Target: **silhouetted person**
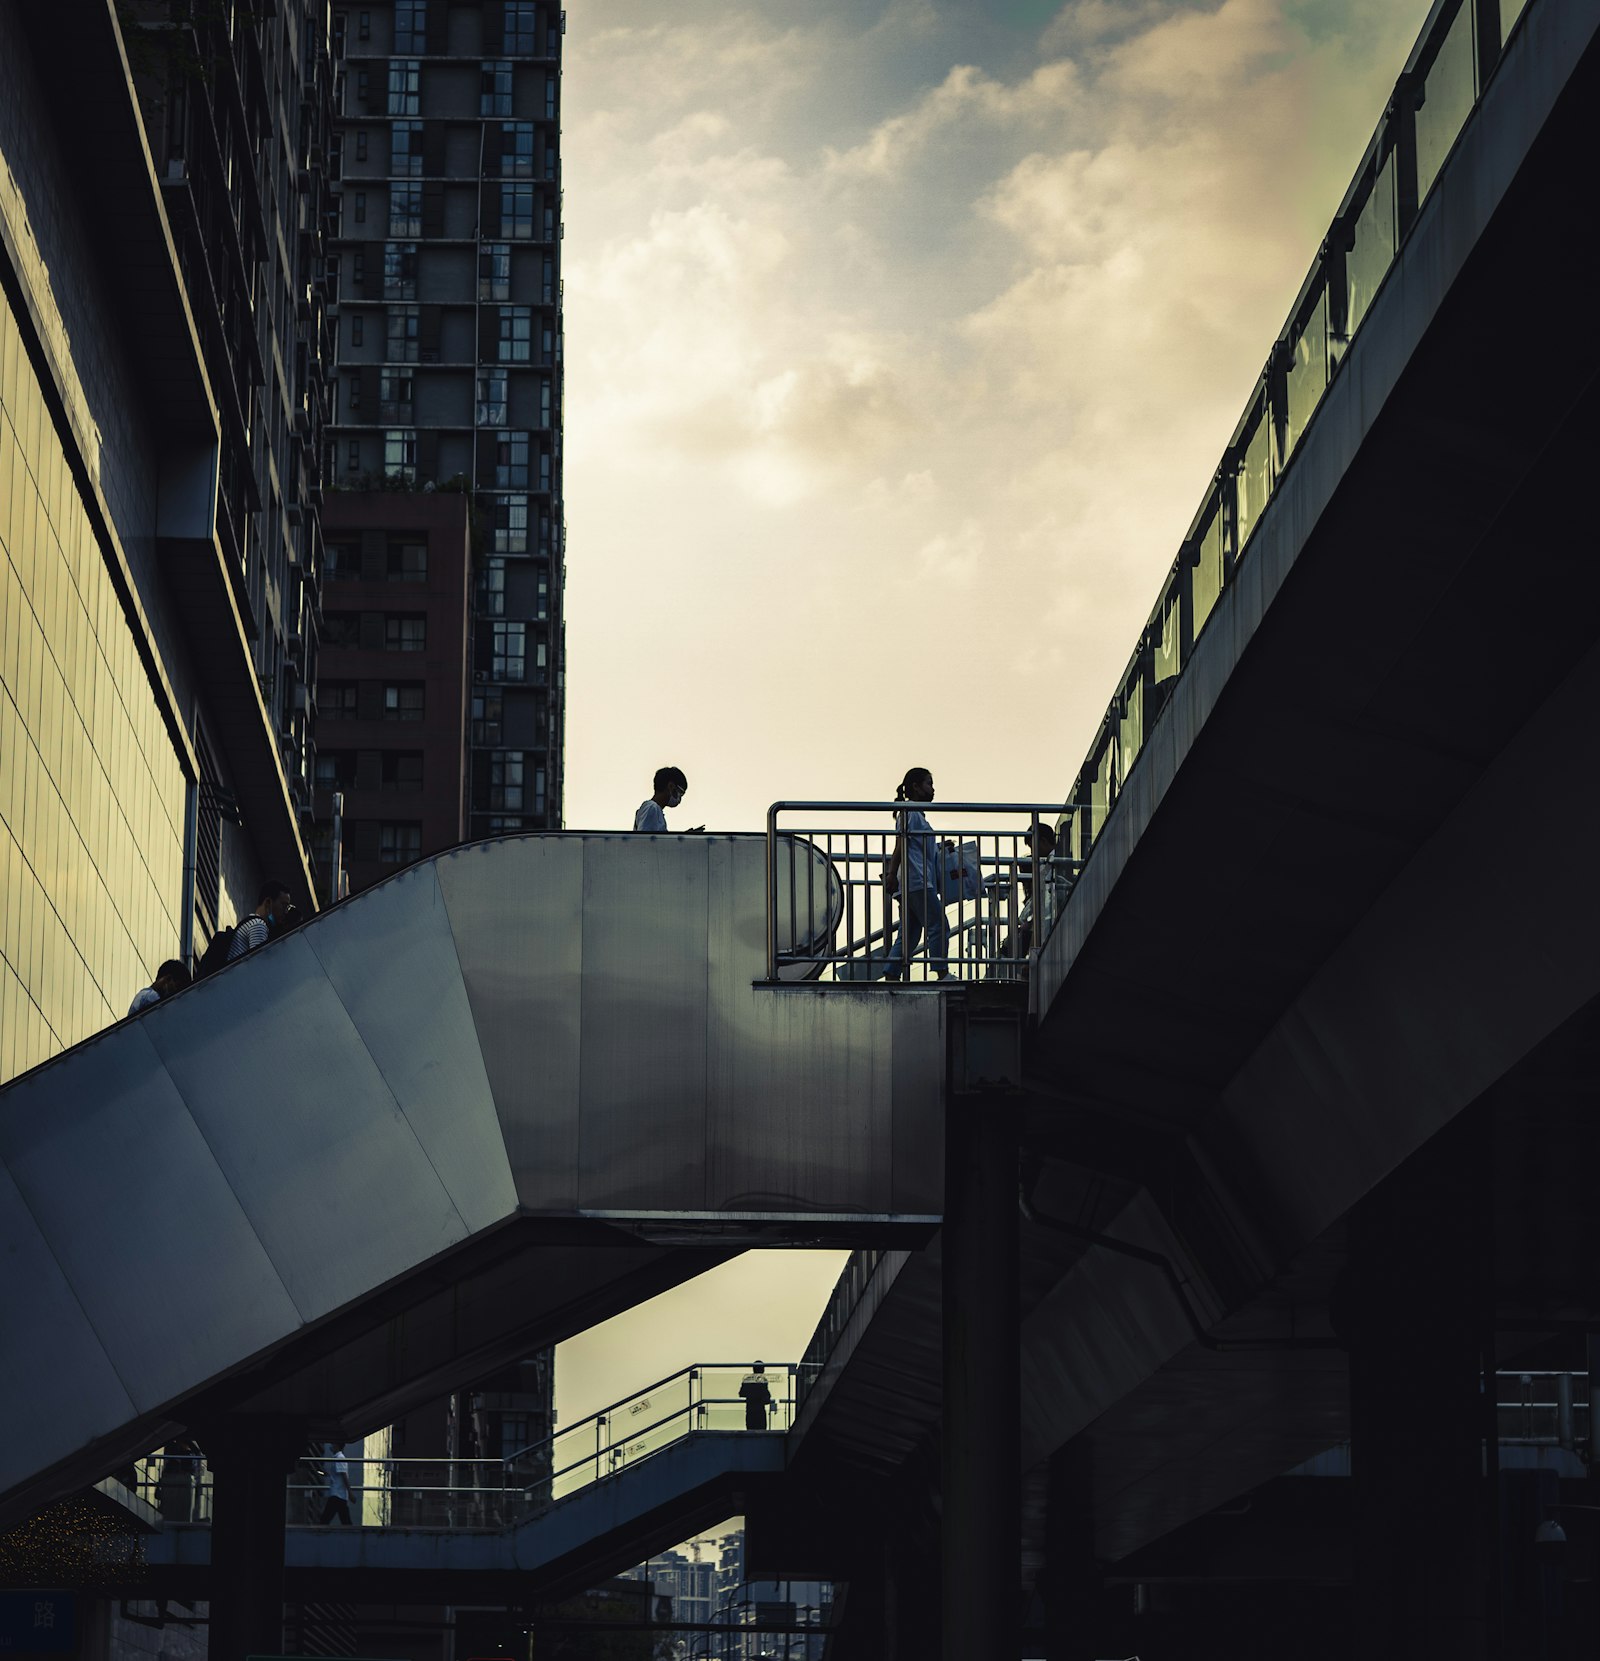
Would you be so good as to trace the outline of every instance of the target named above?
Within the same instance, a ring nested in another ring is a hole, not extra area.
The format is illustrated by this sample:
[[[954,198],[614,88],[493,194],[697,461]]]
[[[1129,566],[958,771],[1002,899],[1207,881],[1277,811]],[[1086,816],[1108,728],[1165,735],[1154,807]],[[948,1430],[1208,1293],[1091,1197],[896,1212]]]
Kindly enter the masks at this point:
[[[688,780],[680,768],[668,766],[657,770],[653,778],[653,794],[642,803],[636,812],[633,829],[637,832],[666,833],[668,829],[664,808],[678,806],[688,790]],[[704,825],[690,828],[694,832],[703,831]]]
[[[128,1014],[133,1015],[191,984],[191,975],[186,965],[181,960],[167,960],[160,965],[154,977],[152,984],[136,994],[129,1007]]]
[[[747,1430],[764,1430],[768,1428],[769,1417],[776,1407],[762,1361],[756,1359],[752,1372],[746,1375],[741,1383],[739,1393],[745,1404],[745,1426]]]
[[[884,866],[883,881],[886,923],[899,896],[902,862],[905,870],[905,914],[901,919],[900,936],[887,955],[893,962],[885,979],[909,979],[910,962],[926,933],[928,962],[935,979],[948,979],[949,932],[940,882],[941,856],[938,840],[920,806],[910,806],[896,811],[898,834],[895,847]],[[897,803],[924,804],[934,801],[934,780],[928,768],[908,769],[896,794]]]

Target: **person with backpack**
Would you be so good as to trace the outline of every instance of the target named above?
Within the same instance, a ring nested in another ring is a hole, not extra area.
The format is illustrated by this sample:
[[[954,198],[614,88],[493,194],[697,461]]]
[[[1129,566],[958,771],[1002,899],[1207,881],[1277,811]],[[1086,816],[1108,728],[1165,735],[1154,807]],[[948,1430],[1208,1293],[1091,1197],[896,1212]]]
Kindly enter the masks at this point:
[[[288,887],[275,879],[262,884],[255,910],[233,927],[220,929],[214,934],[201,959],[196,978],[204,978],[282,933],[292,923],[294,909]]]
[[[232,963],[279,934],[286,925],[293,907],[290,892],[281,881],[269,880],[261,888],[255,910],[235,927],[234,939],[227,956],[227,962]]]

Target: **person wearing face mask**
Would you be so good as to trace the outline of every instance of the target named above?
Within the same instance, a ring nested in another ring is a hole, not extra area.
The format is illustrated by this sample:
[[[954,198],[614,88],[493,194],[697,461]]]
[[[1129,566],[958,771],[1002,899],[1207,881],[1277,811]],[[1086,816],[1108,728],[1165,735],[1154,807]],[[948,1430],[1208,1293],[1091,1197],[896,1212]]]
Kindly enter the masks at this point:
[[[896,811],[898,834],[893,852],[885,862],[883,880],[886,917],[892,916],[892,907],[899,898],[901,867],[905,869],[905,914],[901,920],[900,938],[888,954],[891,966],[885,979],[907,979],[911,960],[926,934],[928,964],[935,979],[948,979],[948,927],[940,885],[940,852],[938,839],[920,806],[910,806]],[[933,802],[935,784],[928,768],[910,768],[896,792],[896,801],[915,805]]]
[[[237,925],[227,959],[230,964],[276,936],[287,922],[292,908],[290,891],[282,882],[269,881],[262,886],[255,911]]]
[[[657,770],[653,778],[654,794],[642,803],[636,812],[633,828],[635,832],[667,833],[668,829],[664,809],[678,806],[687,792],[688,782],[685,774],[678,767],[668,766]],[[690,828],[694,831],[702,831],[704,826]]]

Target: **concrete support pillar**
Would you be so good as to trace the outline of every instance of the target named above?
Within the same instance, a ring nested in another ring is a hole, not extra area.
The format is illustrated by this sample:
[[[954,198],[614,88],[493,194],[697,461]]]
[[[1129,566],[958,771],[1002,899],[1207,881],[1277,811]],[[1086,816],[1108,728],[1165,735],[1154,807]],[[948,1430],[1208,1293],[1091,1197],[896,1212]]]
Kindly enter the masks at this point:
[[[1484,1387],[1493,1370],[1492,1249],[1485,1126],[1475,1115],[1439,1136],[1363,1201],[1351,1218],[1351,1284],[1343,1321],[1350,1343],[1351,1432],[1355,1506],[1354,1652],[1381,1661],[1486,1661],[1499,1653],[1498,1525],[1493,1397]]]
[[[1044,1617],[1044,1654],[1047,1661],[1081,1661],[1092,1654],[1099,1580],[1094,1551],[1092,1472],[1089,1446],[1081,1437],[1051,1455],[1048,1472],[1043,1565],[1037,1586]]]
[[[304,1427],[280,1418],[236,1418],[206,1427],[203,1444],[213,1480],[213,1518],[211,1534],[209,1661],[241,1661],[249,1655],[279,1655],[283,1650],[286,1478],[305,1446]]]
[[[952,1097],[947,1115],[946,1212],[941,1236],[943,1328],[942,1541],[942,1652],[947,1661],[985,1661],[1016,1656],[1020,1566],[1020,1416],[1018,1240],[1018,1124],[1016,1098],[1002,1089]]]

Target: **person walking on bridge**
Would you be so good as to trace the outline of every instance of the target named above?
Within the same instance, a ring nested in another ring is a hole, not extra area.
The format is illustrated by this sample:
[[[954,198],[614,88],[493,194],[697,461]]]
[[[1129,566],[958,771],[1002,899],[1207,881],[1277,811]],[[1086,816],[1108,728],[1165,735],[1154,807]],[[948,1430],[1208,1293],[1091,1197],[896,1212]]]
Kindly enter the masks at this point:
[[[898,833],[894,849],[885,863],[883,878],[885,919],[892,917],[893,904],[899,899],[902,866],[905,878],[905,903],[899,939],[888,955],[893,964],[885,979],[908,979],[911,959],[926,933],[928,962],[935,979],[947,979],[949,933],[940,881],[941,854],[938,839],[920,805],[896,810]],[[911,804],[932,803],[935,794],[932,773],[926,768],[908,769],[896,794],[896,801]]]
[[[664,809],[679,806],[688,788],[688,780],[682,770],[674,766],[666,766],[657,770],[653,779],[653,794],[637,808],[633,827],[634,831],[663,834],[669,832]],[[691,827],[691,832],[702,832],[703,826]]]

